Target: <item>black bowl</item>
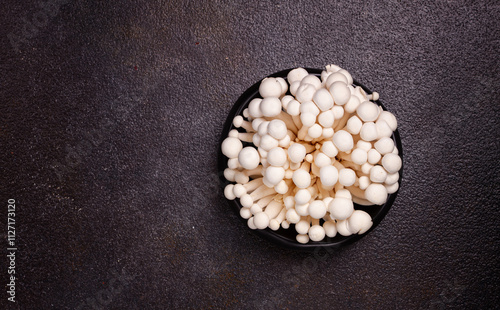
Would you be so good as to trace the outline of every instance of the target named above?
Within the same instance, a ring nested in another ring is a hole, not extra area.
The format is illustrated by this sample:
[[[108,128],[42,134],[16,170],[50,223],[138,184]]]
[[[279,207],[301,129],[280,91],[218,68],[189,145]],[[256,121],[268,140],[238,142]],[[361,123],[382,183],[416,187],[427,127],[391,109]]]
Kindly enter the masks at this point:
[[[390,194],[386,202],[382,205],[365,206],[354,204],[355,210],[362,210],[370,214],[373,221],[373,225],[366,233],[359,235],[357,234],[345,237],[338,234],[333,238],[326,237],[324,240],[317,242],[310,241],[306,244],[302,244],[296,241],[297,234],[293,223],[288,229],[281,228],[275,232],[268,228],[264,230],[252,230],[258,235],[286,247],[302,250],[314,250],[318,248],[338,248],[353,243],[372,231],[380,222],[385,216],[394,202],[399,191]],[[242,115],[243,110],[247,107],[250,101],[255,98],[260,98],[259,93],[260,80],[246,90],[238,99],[229,113],[223,129],[218,147],[218,170],[221,183],[223,187],[231,183],[224,178],[223,172],[227,167],[227,158],[221,153],[221,143],[227,137],[230,130],[236,129],[232,123],[235,116]],[[403,160],[403,152],[400,137],[397,129],[392,136],[399,151],[399,155]],[[239,211],[242,207],[239,202],[239,198],[232,201],[227,200],[240,218]],[[293,69],[288,69],[269,75],[269,77],[281,77],[287,80],[287,74]],[[320,76],[322,70],[317,69],[305,68],[309,73]],[[360,86],[368,95],[372,92],[356,81],[354,81],[354,85]],[[401,185],[403,169],[399,171],[400,178],[398,182]],[[376,103],[386,110],[378,99]],[[246,226],[247,220],[242,219]]]

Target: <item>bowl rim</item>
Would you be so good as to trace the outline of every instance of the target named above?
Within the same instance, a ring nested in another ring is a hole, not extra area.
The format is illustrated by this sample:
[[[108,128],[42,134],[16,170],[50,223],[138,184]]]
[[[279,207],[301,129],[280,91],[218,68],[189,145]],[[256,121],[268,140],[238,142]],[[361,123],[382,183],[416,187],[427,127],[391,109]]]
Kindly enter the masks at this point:
[[[286,230],[281,227],[276,232],[268,228],[262,230],[249,228],[245,219],[241,218],[239,211],[241,207],[238,199],[230,200],[224,198],[227,202],[231,204],[233,210],[237,212],[237,216],[244,222],[248,229],[252,230],[256,234],[263,238],[285,247],[299,250],[310,251],[318,250],[322,248],[337,249],[353,243],[359,240],[374,230],[386,215],[394,203],[399,192],[403,175],[403,164],[399,171],[398,190],[394,193],[390,194],[387,200],[383,205],[363,206],[354,203],[355,210],[364,210],[370,213],[372,217],[373,225],[368,231],[363,234],[354,234],[346,237],[338,234],[332,238],[326,237],[320,242],[310,241],[305,244],[298,243],[296,240],[286,236],[283,231],[291,231],[295,232],[294,224],[290,224],[290,227]],[[228,135],[229,131],[236,128],[232,123],[235,116],[241,115],[243,110],[247,107],[249,102],[255,98],[260,98],[259,93],[260,80],[245,90],[241,96],[236,100],[228,114],[218,144],[218,156],[217,160],[219,180],[223,189],[226,185],[234,183],[226,180],[223,173],[227,166],[227,157],[222,154],[221,147],[222,142]],[[392,137],[398,150],[400,158],[403,162],[403,150],[399,130],[397,129],[393,132]],[[291,68],[271,74],[265,77],[281,77],[287,80],[287,73],[296,68]],[[304,68],[309,74],[313,74],[319,77],[323,70],[314,68]],[[353,79],[353,84],[362,88],[368,94],[373,93],[362,84]],[[379,99],[374,102],[385,111],[388,111]],[[253,145],[251,142],[247,145]],[[373,217],[372,213],[376,214]]]

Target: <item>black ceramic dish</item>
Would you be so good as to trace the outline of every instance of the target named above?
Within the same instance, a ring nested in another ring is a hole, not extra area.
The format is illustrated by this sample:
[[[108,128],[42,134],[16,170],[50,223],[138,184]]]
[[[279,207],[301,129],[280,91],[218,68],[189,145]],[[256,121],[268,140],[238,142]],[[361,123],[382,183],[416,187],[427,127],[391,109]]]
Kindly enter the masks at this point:
[[[372,216],[373,224],[371,229],[364,234],[345,237],[338,234],[333,238],[326,238],[319,242],[314,242],[310,241],[306,244],[301,244],[296,241],[296,232],[293,224],[287,229],[280,228],[277,232],[268,228],[264,230],[252,230],[258,235],[286,247],[302,250],[314,250],[318,248],[338,248],[356,241],[372,231],[380,222],[385,216],[391,207],[395,200],[398,192],[389,195],[386,203],[382,205],[364,206],[356,204],[353,206],[358,210],[363,210]],[[221,183],[223,187],[230,183],[223,177],[223,172],[227,167],[227,158],[221,153],[221,143],[227,137],[230,130],[235,129],[232,123],[235,116],[242,115],[243,110],[247,107],[250,101],[255,98],[260,98],[258,89],[261,81],[259,81],[246,90],[238,99],[229,113],[224,126],[218,147],[218,169]],[[403,160],[403,154],[400,136],[397,129],[392,136],[399,151],[399,155]],[[287,75],[291,69],[287,69],[268,76],[271,77],[281,77],[286,80]],[[232,201],[228,201],[239,216],[239,211],[241,208],[238,198]],[[310,74],[314,74],[320,77],[321,69],[306,69]],[[372,94],[367,88],[355,81],[354,85],[362,87],[367,94]],[[401,167],[399,182],[400,186],[403,170]],[[386,110],[379,100],[375,102]],[[246,226],[247,220],[242,219]]]

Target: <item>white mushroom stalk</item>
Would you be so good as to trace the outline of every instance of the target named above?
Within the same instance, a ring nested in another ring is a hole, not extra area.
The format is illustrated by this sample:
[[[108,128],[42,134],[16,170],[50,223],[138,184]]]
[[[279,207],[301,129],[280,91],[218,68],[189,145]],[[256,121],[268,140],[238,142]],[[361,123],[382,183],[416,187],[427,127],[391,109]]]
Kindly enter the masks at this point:
[[[224,190],[225,197],[230,200],[239,199],[241,206],[240,214],[252,229],[288,229],[292,224],[297,232],[297,243],[316,242],[339,235],[363,234],[372,227],[372,219],[367,212],[355,209],[356,205],[382,205],[387,201],[388,195],[398,190],[399,171],[403,165],[392,136],[397,127],[396,117],[375,103],[379,96],[376,92],[369,95],[360,87],[353,84],[352,76],[345,70],[335,65],[328,65],[319,78],[302,68],[293,69],[288,74],[287,79],[270,77],[263,79],[258,90],[261,97],[253,99],[241,115],[236,116],[233,121],[234,128],[222,143],[222,152],[228,159],[228,167],[224,172],[225,177],[230,183]]]

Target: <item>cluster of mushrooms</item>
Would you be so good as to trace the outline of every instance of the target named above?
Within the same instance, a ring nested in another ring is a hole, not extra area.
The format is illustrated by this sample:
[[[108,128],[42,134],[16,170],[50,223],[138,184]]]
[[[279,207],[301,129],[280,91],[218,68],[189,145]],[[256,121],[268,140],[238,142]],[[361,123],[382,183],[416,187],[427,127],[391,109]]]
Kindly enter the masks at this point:
[[[386,202],[388,195],[398,190],[399,170],[403,164],[391,134],[398,126],[394,115],[372,101],[378,100],[378,93],[366,94],[362,88],[353,84],[350,73],[336,65],[328,65],[319,77],[301,68],[290,70],[286,79],[269,77],[262,80],[259,87],[260,98],[252,99],[245,110],[233,120],[234,127],[221,144],[222,153],[229,159],[223,176],[230,182],[224,189],[224,196],[230,200],[238,199],[241,205],[240,214],[252,229],[288,229],[293,223],[297,232],[296,240],[300,243],[323,240],[326,236],[331,238],[339,234],[343,236],[365,233],[372,225],[372,217],[366,212],[354,209],[354,203],[361,205],[380,205]]]

